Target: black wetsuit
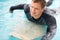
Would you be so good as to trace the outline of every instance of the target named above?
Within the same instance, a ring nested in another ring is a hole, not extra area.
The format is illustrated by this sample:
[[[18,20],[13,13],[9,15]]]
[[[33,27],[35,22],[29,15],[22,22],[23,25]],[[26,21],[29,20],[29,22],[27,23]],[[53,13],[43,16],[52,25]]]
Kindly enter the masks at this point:
[[[24,10],[25,13],[28,20],[35,23],[42,24],[46,24],[48,26],[47,30],[46,35],[43,36],[41,40],[51,40],[54,36],[56,32],[57,27],[56,23],[56,19],[52,16],[51,17],[50,13],[56,13],[54,11],[49,9],[45,9],[42,15],[40,15],[42,16],[37,19],[34,19],[30,14],[30,6],[27,4],[19,4],[21,5],[13,6],[10,8],[10,12],[14,12],[12,11],[18,9]],[[46,5],[47,6],[51,5],[53,1],[54,0],[49,0]]]
[[[48,7],[52,4],[54,0],[48,0],[50,1],[46,2],[46,6]]]

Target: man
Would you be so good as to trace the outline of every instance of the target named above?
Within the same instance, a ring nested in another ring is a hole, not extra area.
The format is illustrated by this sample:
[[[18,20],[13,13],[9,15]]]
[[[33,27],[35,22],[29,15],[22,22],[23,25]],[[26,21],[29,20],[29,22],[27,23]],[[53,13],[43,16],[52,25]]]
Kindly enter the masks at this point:
[[[23,9],[25,13],[28,20],[32,22],[40,24],[44,24],[48,26],[46,34],[43,36],[41,40],[51,40],[54,36],[56,32],[56,29],[57,27],[55,18],[53,16],[49,15],[51,12],[54,13],[54,12],[48,9],[45,8],[46,4],[45,0],[32,0],[31,4],[30,5],[26,4],[21,4],[16,6],[12,6],[10,9],[10,12],[14,12],[12,11],[18,9]]]

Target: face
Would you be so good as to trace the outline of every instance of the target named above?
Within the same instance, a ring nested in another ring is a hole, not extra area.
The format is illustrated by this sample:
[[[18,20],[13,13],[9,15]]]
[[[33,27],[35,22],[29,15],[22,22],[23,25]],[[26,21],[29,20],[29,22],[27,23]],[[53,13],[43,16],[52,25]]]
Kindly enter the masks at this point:
[[[41,6],[40,2],[36,3],[32,2],[30,6],[30,10],[31,16],[35,18],[36,19],[40,17],[41,16],[44,9],[41,8]]]

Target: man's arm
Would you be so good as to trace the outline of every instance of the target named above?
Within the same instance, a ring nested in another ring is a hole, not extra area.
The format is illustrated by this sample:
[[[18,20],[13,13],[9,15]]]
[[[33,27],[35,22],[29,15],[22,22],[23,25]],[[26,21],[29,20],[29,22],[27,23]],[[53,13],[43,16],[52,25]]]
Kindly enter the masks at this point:
[[[49,0],[46,4],[47,8],[48,7],[52,4],[54,0]]]
[[[14,10],[19,9],[24,9],[24,5],[26,4],[19,4],[21,5],[12,6],[10,7],[10,11],[12,14]]]
[[[47,21],[48,26],[46,36],[45,34],[42,38],[42,40],[52,40],[52,39],[56,33],[56,31],[57,27],[55,18],[51,17],[53,18],[47,19],[51,21]]]

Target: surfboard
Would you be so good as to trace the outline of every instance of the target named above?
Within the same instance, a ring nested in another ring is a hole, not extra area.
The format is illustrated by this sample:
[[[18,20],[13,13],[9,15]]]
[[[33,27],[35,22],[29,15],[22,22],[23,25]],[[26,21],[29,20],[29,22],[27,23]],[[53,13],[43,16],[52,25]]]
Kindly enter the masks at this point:
[[[48,25],[43,25],[39,24],[29,21],[26,17],[24,18],[25,17],[20,17],[20,23],[15,26],[10,33],[10,35],[23,40],[33,40],[38,38],[38,39],[42,38],[42,36],[46,34],[47,26]]]

